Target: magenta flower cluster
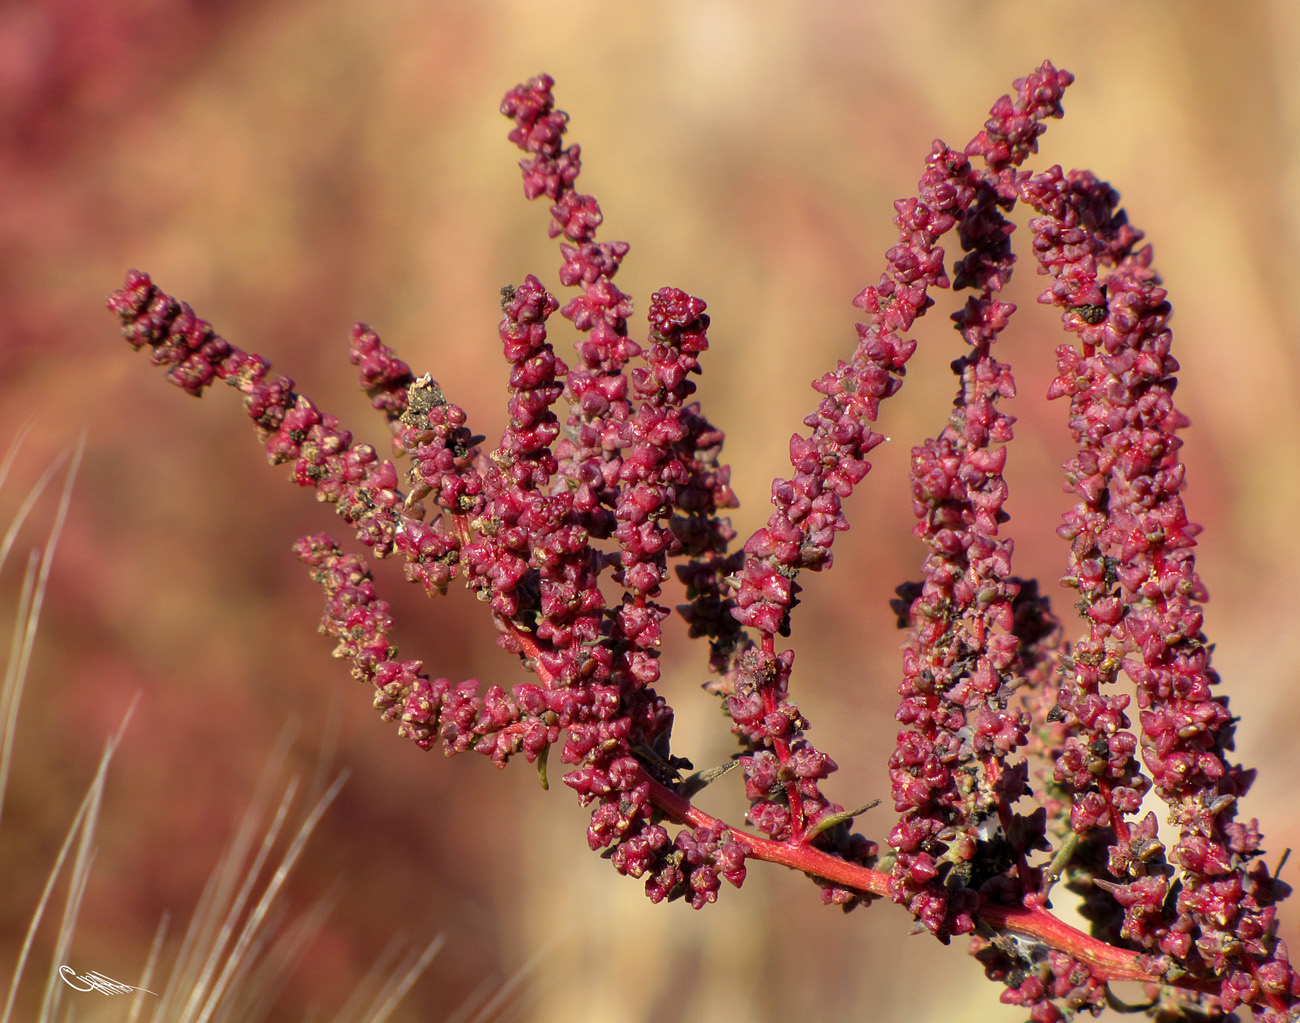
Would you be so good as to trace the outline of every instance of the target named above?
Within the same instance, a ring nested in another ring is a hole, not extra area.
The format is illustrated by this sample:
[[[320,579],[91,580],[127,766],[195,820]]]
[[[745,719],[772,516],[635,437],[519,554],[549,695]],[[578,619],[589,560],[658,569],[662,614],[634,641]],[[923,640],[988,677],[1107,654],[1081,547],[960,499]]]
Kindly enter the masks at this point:
[[[1043,1023],[1101,1010],[1116,979],[1146,983],[1149,1013],[1166,1019],[1179,999],[1221,1014],[1243,1005],[1271,1023],[1296,1018],[1300,981],[1277,934],[1276,904],[1290,891],[1263,863],[1258,822],[1236,817],[1254,773],[1231,760],[1233,720],[1211,665],[1182,484],[1168,299],[1113,189],[1086,172],[1022,170],[1073,77],[1046,62],[993,107],[983,130],[961,151],[936,141],[914,197],[895,203],[899,233],[882,277],[854,300],[868,316],[851,356],[812,385],[822,398],[788,446],[793,475],[773,481],[771,518],[735,551],[728,469],[719,460],[723,437],[691,400],[710,323],[703,301],[668,287],[651,297],[644,343],[629,336],[630,300],[613,281],[629,245],[595,240],[603,215],[596,200],[575,190],[582,163],[545,75],[513,88],[504,100],[528,198],[547,200],[569,299],[563,306],[535,276],[503,290],[500,336],[509,372],[508,427],[490,450],[433,379],[413,372],[363,324],[352,330],[351,357],[407,468],[401,472],[269,369],[134,270],[109,302],[129,340],[194,396],[219,379],[239,390],[271,458],[336,508],[373,557],[400,557],[407,577],[435,597],[459,577],[478,594],[532,679],[507,686],[433,677],[391,643],[392,618],[364,559],[325,535],[303,537],[295,550],[327,595],[323,626],[385,717],[422,747],[535,762],[545,785],[550,748],[558,745],[566,783],[592,811],[587,841],[659,900],[716,901],[723,879],[739,887],[751,859],[801,869],[844,909],[885,896],[945,942],[964,934],[1007,1000]],[[925,555],[921,581],[900,586],[895,608],[908,635],[889,773],[896,820],[882,847],[851,829],[856,817],[821,792],[836,763],[807,739],[808,721],[790,696],[795,653],[780,649],[805,571],[831,568],[834,536],[849,527],[844,504],[869,471],[881,401],[897,393],[916,342],[903,336],[934,303],[931,288],[969,292],[954,320],[966,352],[952,364],[959,385],[948,425],[912,450],[911,493]],[[998,404],[1016,393],[1010,367],[991,354],[1015,307],[999,298],[1013,269],[1011,209],[1028,204],[1032,249],[1073,342],[1060,345],[1051,398],[1067,398],[1077,453],[1063,468],[1075,503],[1058,531],[1070,547],[1065,586],[1077,591],[1081,633],[1070,641],[1037,584],[1013,575],[1004,472],[1015,421]],[[691,637],[708,641],[711,683],[740,743],[733,764],[698,772],[671,748],[673,713],[658,689],[665,587],[680,584]],[[707,814],[694,798],[736,764],[750,805],[747,831]],[[548,339],[556,311],[577,330],[573,363],[564,363]],[[1051,910],[1062,889],[1075,893],[1091,931],[1065,925]],[[1172,848],[1142,801],[1150,791],[1166,805]],[[949,267],[939,240],[953,230],[964,255]]]

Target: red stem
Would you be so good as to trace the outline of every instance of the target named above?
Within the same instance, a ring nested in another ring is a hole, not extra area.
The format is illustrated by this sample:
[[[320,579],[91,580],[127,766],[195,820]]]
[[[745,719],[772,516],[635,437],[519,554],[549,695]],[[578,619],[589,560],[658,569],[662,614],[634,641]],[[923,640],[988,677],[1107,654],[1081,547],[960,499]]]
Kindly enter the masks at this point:
[[[649,783],[653,802],[667,817],[681,824],[728,831],[746,846],[751,858],[777,863],[853,889],[888,897],[889,875],[845,860],[809,845],[779,842],[737,830],[697,808],[688,800],[659,783],[643,772],[643,780]],[[996,930],[1030,937],[1076,958],[1094,968],[1108,979],[1164,983],[1162,978],[1143,969],[1138,964],[1140,953],[1114,947],[1062,922],[1044,909],[984,904],[977,915]]]
[[[793,780],[784,785],[790,814],[791,838],[796,841],[802,840],[807,830],[807,822],[803,806],[802,796]],[[788,765],[791,757],[789,743],[783,738],[771,736],[772,749],[783,769]],[[762,694],[765,717],[775,714],[780,710],[775,692],[771,686],[764,686]],[[762,638],[762,649],[765,660],[776,669],[775,637],[765,633]]]

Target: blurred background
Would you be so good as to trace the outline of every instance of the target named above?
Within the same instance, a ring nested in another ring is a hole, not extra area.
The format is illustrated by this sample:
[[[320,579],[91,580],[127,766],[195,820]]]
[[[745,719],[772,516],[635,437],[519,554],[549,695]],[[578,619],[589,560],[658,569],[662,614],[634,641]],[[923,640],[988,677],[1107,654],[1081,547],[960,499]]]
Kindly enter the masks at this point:
[[[240,345],[265,354],[308,395],[379,447],[388,435],[354,384],[345,344],[350,323],[363,319],[495,438],[505,422],[505,379],[496,332],[500,287],[534,271],[554,290],[559,262],[543,205],[525,203],[499,97],[514,83],[548,70],[585,160],[581,186],[603,204],[602,238],[633,245],[618,282],[639,303],[634,332],[654,288],[673,284],[707,300],[713,323],[699,398],[726,435],[742,537],[766,520],[770,478],[787,470],[786,443],[817,398],[806,384],[853,349],[854,294],[877,278],[894,237],[892,200],[912,192],[933,138],[964,146],[998,96],[1047,57],[1077,76],[1034,164],[1088,167],[1120,189],[1132,221],[1147,233],[1174,303],[1191,516],[1205,525],[1198,565],[1212,596],[1205,625],[1236,714],[1240,758],[1261,772],[1244,812],[1261,819],[1272,861],[1300,839],[1294,780],[1300,769],[1300,691],[1295,664],[1300,488],[1300,322],[1293,293],[1300,266],[1300,9],[1287,1],[1024,4],[1015,0],[564,2],[368,0],[0,0],[0,442],[33,424],[0,501],[7,520],[27,484],[84,432],[87,442],[24,700],[0,847],[0,964],[12,963],[49,866],[108,737],[140,696],[109,776],[95,869],[69,956],[73,966],[133,983],[162,912],[183,926],[285,728],[293,730],[290,764],[312,794],[345,767],[352,775],[320,825],[285,896],[291,914],[328,895],[334,909],[278,999],[273,1020],[328,1019],[389,943],[447,942],[394,1019],[468,1019],[509,981],[515,992],[485,1016],[533,1020],[1020,1019],[962,950],[908,934],[910,920],[888,903],[840,915],[798,874],[754,863],[745,887],[703,911],[655,905],[586,849],[584,812],[562,784],[545,793],[523,762],[500,774],[478,756],[448,760],[397,739],[315,630],[322,600],[289,549],[301,533],[340,530],[333,516],[266,463],[235,395],[222,388],[195,402],[125,346],[102,300],[134,265]],[[886,601],[920,566],[905,476],[909,447],[942,428],[953,391],[952,295],[939,292],[904,392],[883,407],[876,469],[853,497],[831,574],[809,578],[794,624],[795,693],[817,743],[840,764],[826,791],[850,807],[886,795],[900,641]],[[1023,261],[1011,294],[1022,310],[998,348],[1020,381],[1009,475],[1018,571],[1058,594],[1065,407],[1045,404],[1059,320],[1033,301],[1042,284]],[[394,571],[378,571],[405,656],[424,658],[429,673],[513,684],[519,674],[475,600],[458,590],[432,606]],[[674,623],[665,642],[663,690],[677,710],[677,750],[701,767],[724,761],[734,746],[703,683],[706,659]],[[708,810],[740,820],[741,785],[725,779],[700,799]],[[22,557],[13,557],[0,586],[6,613],[16,600]],[[54,509],[48,499],[19,545],[39,543]],[[882,806],[860,828],[883,843],[892,813]],[[1283,932],[1300,949],[1300,906],[1289,906]],[[32,963],[44,971],[55,951],[43,929]],[[557,317],[551,339],[565,356],[570,332]],[[80,994],[79,1014],[104,1009]]]

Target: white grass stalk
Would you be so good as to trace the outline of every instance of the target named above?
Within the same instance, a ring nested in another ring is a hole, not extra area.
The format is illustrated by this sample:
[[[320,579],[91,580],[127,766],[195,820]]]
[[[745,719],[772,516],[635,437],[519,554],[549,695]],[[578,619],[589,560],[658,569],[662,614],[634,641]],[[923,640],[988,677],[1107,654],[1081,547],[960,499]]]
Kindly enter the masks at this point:
[[[0,821],[2,816],[16,730],[17,714],[25,684],[54,552],[66,520],[73,484],[84,450],[85,438],[84,433],[74,449],[52,526],[42,552],[32,554],[22,588],[3,682],[0,686]],[[51,478],[67,455],[60,457],[45,473],[24,499],[0,543],[0,571],[3,566],[23,524]],[[0,468],[0,487],[6,479],[26,428],[10,447]]]
[[[94,827],[102,800],[107,769],[135,706],[134,700],[117,732],[107,743],[94,779],[72,822],[49,874],[21,947],[0,1023],[10,1023],[15,999],[37,932],[74,842],[78,843],[78,852],[73,869],[72,890],[84,889],[85,875],[93,858],[91,842]],[[59,937],[60,948],[66,948],[75,920],[75,912],[70,913],[65,911]],[[41,1022],[51,1019],[48,1013],[49,998],[47,985],[46,1009],[42,1011]],[[50,984],[59,975],[53,967],[49,979]]]
[[[150,990],[153,981],[153,977],[161,951],[170,920],[169,914],[164,913],[156,930],[145,965],[136,988],[135,994],[132,999],[131,1008],[125,1023],[138,1023],[144,1010],[146,997],[156,997]]]

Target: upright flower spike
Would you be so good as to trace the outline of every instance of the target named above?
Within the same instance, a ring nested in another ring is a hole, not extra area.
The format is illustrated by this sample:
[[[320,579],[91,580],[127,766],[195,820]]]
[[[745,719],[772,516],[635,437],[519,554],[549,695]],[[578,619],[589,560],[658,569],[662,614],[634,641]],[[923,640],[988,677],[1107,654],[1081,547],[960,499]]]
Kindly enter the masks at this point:
[[[560,310],[585,336],[577,340],[577,363],[565,377],[565,396],[572,410],[556,451],[567,497],[589,542],[611,538],[618,551],[594,556],[596,572],[608,566],[626,594],[599,636],[585,638],[590,653],[581,671],[584,678],[609,681],[632,731],[613,736],[602,726],[581,728],[561,754],[566,763],[587,765],[565,777],[584,801],[602,796],[588,838],[594,849],[613,843],[612,859],[621,872],[648,876],[647,891],[654,900],[687,894],[696,908],[716,898],[719,876],[738,884],[743,875],[743,856],[722,831],[684,832],[670,850],[665,831],[651,820],[644,772],[663,782],[675,779],[678,763],[667,748],[672,715],[655,691],[662,620],[669,612],[657,602],[670,559],[689,558],[678,574],[691,581],[692,626],[715,639],[715,660],[725,659],[738,643],[734,625],[720,620],[728,605],[719,580],[736,563],[725,555],[733,530],[717,513],[734,505],[726,468],[716,462],[723,435],[704,419],[697,404],[683,404],[695,388],[687,376],[699,372],[697,356],[707,347],[705,303],[676,289],[663,289],[652,298],[648,350],[627,337],[631,302],[611,280],[630,247],[624,242],[596,242],[595,233],[603,218],[597,201],[574,190],[581,166],[579,146],[562,147],[568,117],[554,108],[551,77],[543,75],[510,90],[500,110],[516,124],[509,138],[530,157],[521,162],[526,197],[551,200],[551,237],[562,236],[560,282],[582,292]],[[615,769],[614,753],[594,754],[596,749],[631,750],[643,760],[644,770]],[[644,353],[646,366],[627,368]],[[717,856],[730,865],[715,870]]]
[[[896,393],[916,342],[899,336],[933,303],[928,289],[949,287],[940,238],[960,223],[968,257],[961,263],[959,283],[984,288],[984,298],[972,300],[958,322],[969,342],[985,355],[971,360],[961,404],[967,437],[957,439],[974,450],[962,472],[980,494],[974,515],[983,534],[994,535],[1002,498],[1000,453],[984,451],[989,442],[1009,440],[1009,420],[995,412],[991,399],[1013,387],[1005,368],[987,358],[987,350],[1012,308],[991,298],[1010,271],[1009,228],[995,208],[1015,202],[1006,178],[1031,150],[1045,116],[1060,116],[1059,97],[1071,77],[1048,66],[1018,84],[1018,99],[999,101],[985,129],[967,148],[996,151],[997,171],[980,176],[964,154],[935,141],[916,197],[895,202],[900,242],[886,253],[887,268],[878,285],[865,289],[854,302],[873,315],[873,323],[858,328],[859,343],[852,358],[813,384],[824,396],[816,413],[804,420],[811,435],[792,437],[789,454],[797,476],[773,483],[774,513],[745,545],[746,560],[737,596],[736,618],[762,635],[762,654],[741,662],[730,711],[744,740],[764,754],[744,760],[753,807],[750,820],[775,836],[798,835],[828,809],[814,786],[805,794],[793,781],[773,790],[765,786],[769,755],[788,776],[806,721],[786,697],[792,652],[775,656],[775,635],[788,633],[787,621],[799,588],[794,578],[800,569],[830,567],[833,534],[849,527],[841,504],[871,468],[865,456],[885,438],[872,429],[882,399]],[[909,866],[912,852],[922,841],[910,798],[896,790],[896,805],[905,817],[895,831],[897,899],[915,902],[914,911],[937,933],[947,933],[945,898],[931,891],[932,903],[916,902],[936,873],[928,853]],[[1011,587],[995,598],[999,577],[1009,574],[1009,546],[990,539],[973,557],[987,575],[977,594],[988,614],[1010,623]],[[999,741],[1013,747],[1023,742],[1024,725],[996,707],[1000,686],[987,663],[982,674],[992,684],[978,725],[997,733],[1012,730]],[[912,750],[913,739],[900,739],[898,768],[914,778],[926,773],[938,789],[950,781],[926,765],[945,752]],[[962,863],[973,856],[974,838],[964,838]],[[974,926],[967,912],[959,926],[964,933]],[[927,641],[935,644],[946,634],[940,627]],[[945,527],[939,544],[958,535]],[[819,762],[833,771],[834,763],[819,753]],[[1003,649],[1000,667],[1010,666]],[[964,715],[952,730],[966,725]]]
[[[962,219],[961,240],[968,252],[957,285],[982,288],[953,319],[972,351],[952,365],[961,382],[950,426],[912,452],[912,492],[918,523],[913,532],[931,547],[920,592],[907,610],[916,640],[907,652],[898,719],[906,726],[890,764],[895,804],[903,817],[893,832],[895,899],[906,903],[926,926],[941,936],[974,930],[971,908],[978,903],[976,869],[981,884],[1008,868],[1026,886],[1026,838],[1035,846],[1041,838],[1026,833],[1013,843],[1011,806],[1025,789],[1024,765],[1009,759],[1027,741],[1029,717],[1010,700],[1012,679],[1019,673],[1013,606],[1020,584],[1011,577],[1012,542],[999,536],[1007,490],[1002,469],[1010,439],[1013,418],[998,410],[996,400],[1016,394],[1009,367],[992,358],[989,350],[1015,308],[994,297],[1010,275],[1013,258],[1008,244],[1011,228],[999,212],[997,191],[985,185]],[[952,784],[951,773],[965,776],[963,784]]]
[[[1212,667],[1199,604],[1208,596],[1195,570],[1193,547],[1200,528],[1188,520],[1180,495],[1185,477],[1176,433],[1189,422],[1172,402],[1178,364],[1170,354],[1169,303],[1151,264],[1152,251],[1117,209],[1118,193],[1086,171],[1065,173],[1055,167],[1022,183],[1022,195],[1041,215],[1030,223],[1041,270],[1054,282],[1039,300],[1063,307],[1065,328],[1080,336],[1082,351],[1069,344],[1057,348],[1059,374],[1048,397],[1070,397],[1070,430],[1080,449],[1066,465],[1068,490],[1079,498],[1058,532],[1071,543],[1071,568],[1064,582],[1078,590],[1089,634],[1076,643],[1073,675],[1061,689],[1059,712],[1071,734],[1060,754],[1055,774],[1072,791],[1071,825],[1078,834],[1103,828],[1110,841],[1107,866],[1114,896],[1124,910],[1123,937],[1168,957],[1168,969],[1219,982],[1220,1002],[1228,1012],[1239,1004],[1265,1005],[1277,1013],[1300,988],[1283,943],[1275,939],[1275,902],[1290,891],[1262,865],[1258,821],[1237,822],[1236,804],[1256,773],[1230,761],[1234,723]],[[1130,821],[1148,784],[1134,757],[1140,744],[1141,759],[1180,836],[1166,864],[1150,820],[1134,827]],[[1106,693],[1121,669],[1136,683],[1141,739],[1128,730],[1127,696]]]
[[[627,425],[633,414],[624,368],[641,350],[627,335],[627,317],[631,312],[631,302],[612,281],[629,247],[624,242],[597,243],[593,236],[603,217],[594,197],[576,194],[574,187],[581,166],[579,145],[562,148],[568,115],[554,109],[553,79],[544,74],[508,92],[500,110],[517,125],[508,138],[531,157],[520,163],[527,198],[545,197],[552,201],[550,237],[563,236],[561,282],[582,292],[560,310],[586,336],[577,342],[578,362],[566,377],[566,392],[572,411],[559,454],[578,490],[577,502],[595,536],[604,537],[614,530],[613,508],[618,499],[615,483],[621,462],[620,453],[630,442]]]
[[[1014,608],[1022,583],[1011,575],[1012,541],[999,536],[1007,493],[1004,468],[1014,419],[997,409],[997,400],[1016,396],[1009,367],[993,359],[989,351],[1016,308],[997,298],[1012,273],[1011,226],[1004,214],[1015,205],[1016,168],[1034,150],[1046,116],[1061,116],[1060,95],[1072,78],[1048,65],[1017,83],[1017,96],[1000,99],[983,131],[959,154],[936,142],[918,204],[900,204],[900,228],[906,231],[911,218],[947,227],[956,223],[965,257],[957,263],[954,287],[978,290],[952,318],[971,351],[952,365],[961,382],[950,425],[913,451],[911,476],[917,535],[930,546],[923,583],[897,606],[914,639],[905,654],[898,719],[904,726],[890,762],[893,797],[901,818],[889,837],[895,852],[891,895],[940,938],[973,931],[979,902],[1001,885],[1018,901],[1038,889],[1037,874],[1028,867],[1028,853],[1044,846],[1041,816],[1016,815],[1010,808],[1027,790],[1027,764],[1011,756],[1026,744],[1031,719],[1011,696],[1026,668]],[[928,213],[927,193],[957,198],[940,219]],[[979,173],[967,162],[970,155],[982,156],[988,169]]]
[[[853,354],[814,384],[821,401],[789,444],[793,475],[774,481],[772,516],[737,552],[725,510],[735,505],[717,431],[691,398],[710,326],[703,302],[671,287],[651,296],[645,344],[628,337],[631,300],[612,282],[629,246],[596,240],[601,207],[575,188],[582,162],[544,74],[512,89],[501,104],[520,150],[525,196],[549,200],[551,237],[561,237],[559,284],[578,293],[562,304],[534,276],[504,290],[499,331],[509,374],[508,426],[490,451],[429,375],[419,377],[365,325],[354,326],[348,347],[361,385],[388,424],[404,476],[278,376],[134,271],[109,301],[129,340],[194,396],[219,379],[239,390],[270,457],[332,504],[375,556],[402,556],[407,577],[437,596],[459,575],[478,594],[530,677],[508,686],[430,677],[391,644],[392,618],[364,560],[325,535],[304,537],[294,548],[327,597],[321,625],[386,719],[422,747],[536,761],[544,784],[550,747],[559,744],[567,784],[592,811],[586,839],[623,873],[643,879],[648,898],[706,906],[760,858],[806,873],[842,908],[887,895],[943,940],[966,932],[987,974],[1037,1023],[1100,1011],[1117,979],[1148,984],[1151,1015],[1172,1021],[1179,998],[1201,1003],[1212,1016],[1245,1005],[1264,1023],[1300,1016],[1300,981],[1277,934],[1277,904],[1290,889],[1263,865],[1258,822],[1235,817],[1254,774],[1230,760],[1233,724],[1203,637],[1192,525],[1180,500],[1183,480],[1166,296],[1112,190],[1087,173],[1020,170],[1073,78],[1046,62],[1001,99],[964,152],[935,142],[915,196],[895,203],[898,238],[881,277],[854,300],[868,315]],[[798,598],[800,570],[831,568],[834,535],[848,527],[844,502],[868,472],[880,402],[898,391],[915,342],[903,336],[950,280],[940,239],[955,228],[964,254],[951,268],[951,286],[971,293],[953,318],[968,350],[952,364],[961,384],[948,425],[911,453],[915,532],[927,546],[922,582],[903,585],[893,606],[909,632],[889,777],[897,818],[880,868],[877,844],[848,830],[853,817],[820,791],[836,763],[806,739],[807,720],[791,697],[794,651],[777,649]],[[1079,346],[1062,345],[1050,397],[1068,397],[1077,453],[1064,468],[1076,504],[1062,526],[1085,633],[1070,645],[1036,583],[1012,575],[1004,473],[1013,421],[1000,404],[1015,393],[1010,369],[991,353],[1015,309],[999,298],[1013,267],[1009,213],[1018,200],[1033,206],[1032,247]],[[684,586],[690,637],[708,639],[711,681],[738,737],[749,832],[711,815],[693,800],[725,767],[695,772],[671,748],[672,710],[656,689],[670,569]],[[572,369],[556,356],[548,333],[557,310],[578,332]],[[1166,802],[1179,839],[1166,851],[1154,813],[1138,814],[1148,788]],[[1090,934],[1061,922],[1050,907],[1075,892]],[[1122,672],[1136,683],[1137,732],[1113,684]],[[1025,753],[1046,758],[1047,770],[1032,771]]]
[[[700,373],[699,355],[708,348],[706,303],[675,288],[664,288],[654,294],[649,315],[651,329],[647,361],[651,369],[634,372],[634,388],[643,396],[641,433],[652,448],[667,437],[665,427],[678,437],[671,445],[668,458],[660,458],[656,473],[664,483],[658,516],[668,516],[669,546],[686,563],[676,566],[677,578],[686,585],[688,602],[678,608],[690,625],[692,636],[709,636],[712,648],[710,669],[721,676],[728,673],[745,640],[731,609],[727,579],[742,563],[743,553],[728,554],[727,548],[737,533],[720,513],[739,504],[730,486],[730,468],[717,462],[724,435],[703,416],[699,402],[684,404],[696,388],[688,376]],[[647,452],[636,460],[644,464],[650,456]]]

